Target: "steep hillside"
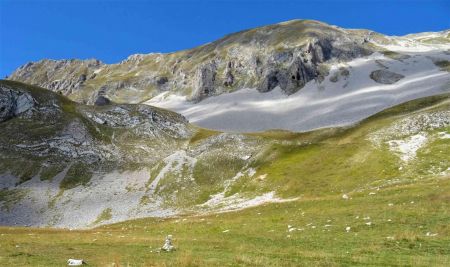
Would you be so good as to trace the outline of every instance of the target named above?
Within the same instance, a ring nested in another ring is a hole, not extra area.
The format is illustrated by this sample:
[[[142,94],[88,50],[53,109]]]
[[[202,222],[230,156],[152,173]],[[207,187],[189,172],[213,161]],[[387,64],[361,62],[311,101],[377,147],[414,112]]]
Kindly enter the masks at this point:
[[[209,131],[199,131],[191,139],[189,145],[201,150],[213,140],[222,139],[224,143],[210,146],[206,151],[219,154],[215,161],[209,161],[207,156],[188,160],[180,153],[166,159],[158,172],[159,181],[155,194],[171,188],[183,163],[183,170],[200,165],[199,172],[194,171],[192,176],[196,182],[213,180],[227,170],[238,173],[234,179],[226,181],[202,204],[193,206],[172,218],[150,218],[128,221],[87,230],[42,229],[11,227],[0,227],[0,262],[10,266],[60,266],[65,264],[68,258],[83,258],[89,265],[100,266],[118,265],[143,266],[414,266],[448,266],[450,259],[449,240],[450,234],[450,179],[450,107],[449,94],[415,100],[384,111],[353,127],[328,129],[299,134],[279,131],[245,135],[245,139],[262,140],[269,145],[243,157],[247,163],[233,169],[231,162],[224,169],[223,159],[230,155],[223,148],[232,143],[231,136]],[[95,182],[70,191],[73,197],[69,200],[65,191],[56,206],[66,207],[68,201],[79,203],[65,212],[67,219],[58,223],[70,226],[89,210],[83,202],[90,202],[90,207],[101,206],[86,190],[92,190],[101,200],[111,189],[110,203],[100,212],[94,224],[115,221],[121,208],[115,200],[131,201],[137,187],[135,182],[127,183],[123,176],[117,175],[104,181],[112,185],[100,192]],[[2,219],[8,214],[7,207],[14,211],[19,219],[21,213],[14,207],[21,207],[22,214],[30,210],[18,193],[27,194],[24,187],[18,186],[1,191]],[[173,235],[177,250],[172,253],[160,253],[160,248],[167,234]],[[51,186],[35,178],[33,190],[39,190],[44,195]],[[118,178],[123,183],[122,187],[131,186],[130,190],[116,191]],[[250,144],[231,145],[230,149],[237,151]],[[235,212],[209,214],[205,211],[231,210]],[[186,186],[174,190],[189,192],[195,187]],[[243,210],[238,209],[259,203],[263,205]],[[147,181],[151,172],[147,172],[140,179]],[[182,163],[174,163],[174,158],[184,158]],[[45,200],[33,196],[38,203]],[[203,179],[199,179],[198,173],[204,173]],[[78,213],[77,206],[81,207],[83,213]]]
[[[450,106],[448,94],[416,100],[387,110],[349,128],[332,128],[303,133],[276,131],[253,134],[231,134],[196,128],[187,124],[180,115],[143,105],[128,105],[84,106],[48,91],[14,82],[1,81],[2,101],[14,94],[13,116],[0,123],[2,130],[0,160],[1,210],[0,223],[10,225],[29,225],[79,228],[143,217],[159,217],[236,210],[269,202],[282,202],[323,197],[358,194],[370,190],[376,192],[404,185],[448,179],[450,160],[448,152],[450,128]]]
[[[189,125],[183,117],[175,113],[144,105],[108,104],[101,106],[87,106],[73,102],[60,95],[44,89],[16,82],[0,81],[1,126],[0,145],[0,156],[1,224],[77,227],[86,227],[105,221],[116,221],[145,216],[162,216],[178,213],[172,208],[189,207],[208,198],[209,194],[221,188],[223,181],[232,177],[245,165],[245,160],[259,147],[258,140],[237,135],[220,134],[212,131],[202,130]],[[158,182],[164,178],[164,186]],[[104,212],[110,215],[103,217]],[[210,165],[216,165],[214,170]]]

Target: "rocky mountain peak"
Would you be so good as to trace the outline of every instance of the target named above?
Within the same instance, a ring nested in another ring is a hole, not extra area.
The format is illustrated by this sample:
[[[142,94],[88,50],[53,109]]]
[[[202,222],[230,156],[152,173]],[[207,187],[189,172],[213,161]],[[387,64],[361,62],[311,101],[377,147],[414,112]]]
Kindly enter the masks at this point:
[[[192,49],[166,54],[136,54],[117,64],[108,65],[96,60],[44,60],[34,63],[29,63],[21,67],[12,74],[9,79],[37,85],[59,92],[76,101],[92,104],[96,101],[98,92],[115,102],[139,103],[167,90],[186,96],[196,103],[208,97],[244,88],[257,88],[261,92],[267,92],[279,85],[287,94],[292,94],[302,88],[308,81],[322,77],[328,71],[319,66],[329,61],[343,61],[372,53],[373,48],[360,32],[349,31],[317,21],[305,20],[294,20],[286,22],[243,31],[228,35],[218,40]]]

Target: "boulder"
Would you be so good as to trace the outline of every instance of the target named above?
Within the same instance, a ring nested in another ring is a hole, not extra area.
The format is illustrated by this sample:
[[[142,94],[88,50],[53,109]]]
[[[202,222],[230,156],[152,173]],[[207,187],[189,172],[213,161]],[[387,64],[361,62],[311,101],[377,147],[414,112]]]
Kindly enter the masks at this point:
[[[94,105],[98,106],[102,106],[110,104],[112,102],[106,97],[101,95],[99,96],[98,96],[94,103]]]
[[[382,84],[391,84],[395,83],[403,78],[404,78],[404,76],[400,74],[395,73],[384,69],[374,70],[370,75],[370,78],[376,82]]]
[[[175,248],[172,243],[172,235],[168,235],[165,240],[165,242],[162,248],[160,249],[163,251],[170,252],[175,250]]]
[[[33,108],[36,102],[33,97],[29,94],[25,92],[11,90],[4,87],[0,87],[0,122],[5,121],[15,116],[17,116]]]
[[[0,87],[0,122],[4,121],[11,118],[14,114],[15,104],[14,96],[11,90],[6,89]]]

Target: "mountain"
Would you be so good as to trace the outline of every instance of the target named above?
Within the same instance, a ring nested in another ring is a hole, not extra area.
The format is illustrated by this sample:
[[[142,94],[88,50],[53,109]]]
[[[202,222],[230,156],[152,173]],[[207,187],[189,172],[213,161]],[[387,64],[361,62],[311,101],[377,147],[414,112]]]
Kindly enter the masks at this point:
[[[106,98],[118,103],[145,103],[179,112],[196,125],[217,130],[240,132],[250,132],[277,129],[300,131],[351,124],[391,106],[416,98],[448,92],[450,88],[449,59],[450,31],[416,34],[399,37],[387,36],[367,30],[349,30],[312,20],[295,20],[243,31],[228,35],[221,39],[192,49],[166,54],[133,55],[118,64],[104,64],[97,60],[46,60],[28,63],[16,70],[8,79],[36,85],[61,93],[78,102],[93,104],[99,99]],[[351,112],[356,108],[360,112]]]
[[[0,224],[48,227],[86,228],[143,217],[167,217],[206,214],[238,210],[267,203],[282,203],[351,193],[419,182],[446,179],[449,174],[448,136],[450,132],[449,96],[450,90],[450,32],[426,33],[398,37],[386,36],[367,30],[348,30],[315,21],[296,20],[235,33],[213,42],[193,49],[166,54],[133,55],[119,64],[106,65],[97,60],[46,60],[25,64],[0,84]]]
[[[2,104],[0,146],[0,224],[82,228],[143,217],[164,217],[230,211],[272,202],[279,203],[342,193],[357,192],[363,188],[386,188],[416,181],[445,179],[449,174],[448,136],[450,132],[449,94],[419,99],[387,110],[352,127],[323,129],[305,133],[295,133],[283,131],[271,131],[255,134],[233,134],[202,129],[189,124],[183,117],[175,113],[144,105],[111,103],[101,106],[88,106],[74,102],[59,94],[38,87],[10,81],[0,81],[0,100]]]
[[[71,227],[86,227],[97,223],[96,218],[105,210],[112,209],[114,221],[147,216],[165,216],[177,213],[172,208],[190,206],[206,198],[221,186],[223,181],[243,166],[246,158],[260,148],[256,138],[247,138],[237,135],[222,134],[194,127],[181,115],[145,105],[109,103],[101,106],[88,106],[74,102],[59,94],[38,87],[11,81],[0,81],[1,126],[0,145],[0,184],[1,192],[0,205],[2,212],[0,224]],[[204,142],[199,142],[207,136],[215,136]],[[219,165],[213,170],[209,169],[210,164]],[[164,187],[158,182],[164,178]],[[182,188],[190,187],[188,192]],[[215,177],[209,177],[213,172]]]

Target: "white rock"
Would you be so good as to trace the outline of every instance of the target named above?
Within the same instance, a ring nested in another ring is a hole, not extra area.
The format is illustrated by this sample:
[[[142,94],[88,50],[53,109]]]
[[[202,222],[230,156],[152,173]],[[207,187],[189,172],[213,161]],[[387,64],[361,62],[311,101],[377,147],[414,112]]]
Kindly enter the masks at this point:
[[[427,232],[426,235],[427,236],[431,237],[436,236],[437,236],[437,233],[435,233]]]
[[[81,258],[80,260],[76,259],[68,259],[67,264],[69,266],[79,266],[83,265],[84,262]]]
[[[172,235],[168,235],[165,240],[165,242],[162,248],[160,249],[163,251],[170,252],[174,250],[175,250],[175,248],[172,243]]]

